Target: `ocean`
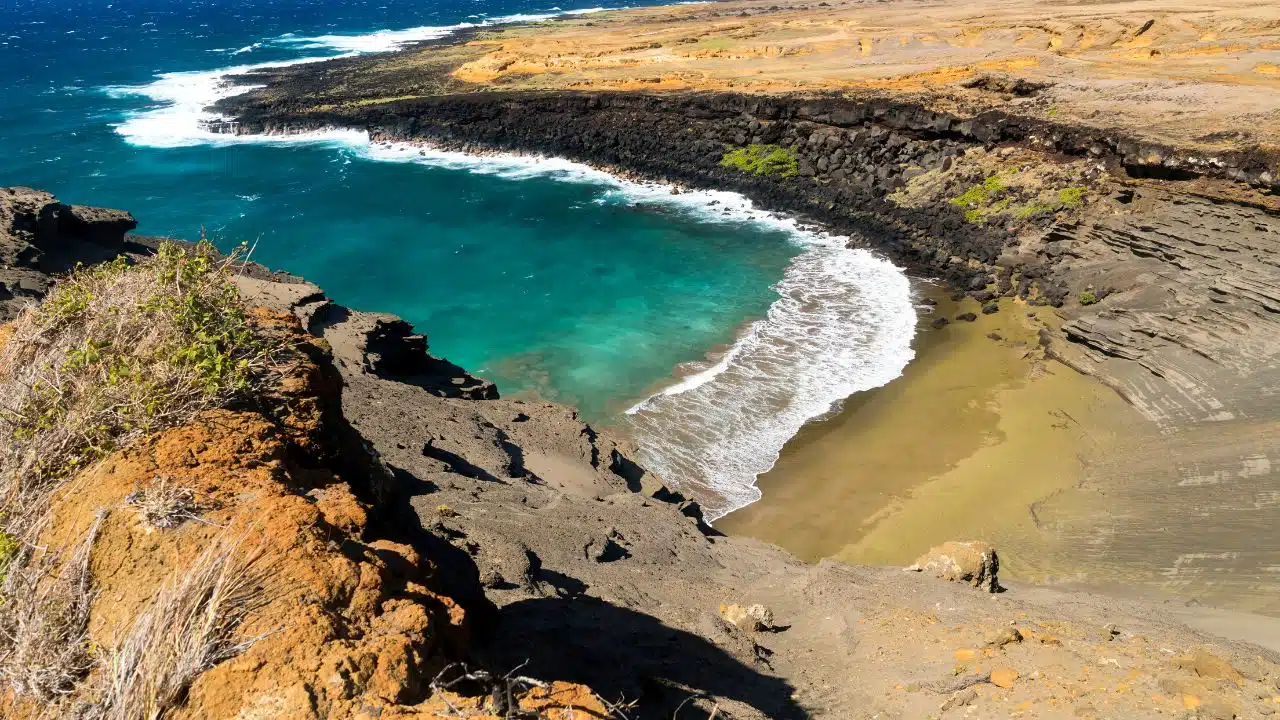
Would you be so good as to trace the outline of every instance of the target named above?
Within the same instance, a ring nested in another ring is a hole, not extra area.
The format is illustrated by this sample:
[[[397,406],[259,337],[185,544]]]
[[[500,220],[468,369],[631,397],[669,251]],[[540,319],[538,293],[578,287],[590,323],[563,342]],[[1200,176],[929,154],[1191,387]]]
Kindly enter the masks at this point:
[[[68,202],[129,209],[140,221],[139,233],[194,238],[204,233],[223,248],[249,242],[259,262],[306,277],[347,307],[398,313],[428,335],[432,351],[497,382],[505,397],[538,397],[576,405],[587,419],[632,436],[649,468],[698,495],[713,518],[760,497],[753,482],[804,423],[829,411],[845,397],[889,382],[910,361],[915,318],[908,279],[889,262],[759,209],[737,194],[710,191],[672,194],[669,188],[621,180],[586,166],[555,158],[464,155],[371,144],[362,132],[338,131],[285,139],[217,137],[200,130],[205,105],[231,91],[220,80],[228,73],[250,67],[393,49],[406,42],[446,36],[460,25],[528,21],[618,7],[618,2],[559,8],[526,0],[374,1],[370,2],[90,0],[74,4],[13,0],[0,7],[0,184],[47,188]]]

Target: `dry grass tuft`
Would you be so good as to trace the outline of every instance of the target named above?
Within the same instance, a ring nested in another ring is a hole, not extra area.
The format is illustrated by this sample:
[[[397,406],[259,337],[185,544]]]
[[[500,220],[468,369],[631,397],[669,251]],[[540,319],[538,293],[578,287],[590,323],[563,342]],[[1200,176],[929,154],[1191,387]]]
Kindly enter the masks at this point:
[[[199,520],[199,513],[202,508],[196,499],[195,491],[190,488],[172,485],[173,479],[167,476],[159,476],[147,487],[137,489],[126,498],[126,504],[136,510],[141,520],[150,527],[156,529],[170,529],[178,526],[187,520]]]
[[[268,585],[269,569],[260,549],[243,550],[241,540],[224,537],[212,543],[191,566],[175,573],[115,650],[108,653],[104,693],[93,717],[103,720],[151,720],[163,717],[166,712],[180,703],[196,676],[223,661],[240,654],[261,637],[241,638],[237,632],[247,615],[266,604],[274,594]]]
[[[7,340],[0,348],[0,624],[0,677],[14,694],[47,702],[67,693],[95,667],[84,635],[93,594],[87,563],[95,532],[63,563],[59,549],[38,548],[54,491],[95,461],[154,432],[189,422],[201,411],[247,400],[278,382],[289,348],[251,324],[232,278],[237,259],[220,257],[210,244],[202,242],[193,249],[174,243],[162,243],[155,256],[133,264],[125,259],[75,271],[61,281],[40,305],[30,308],[11,325]],[[180,677],[227,651],[220,634],[238,625],[241,609],[248,606],[246,571],[213,557],[174,590],[188,599],[169,597],[155,611],[175,622],[204,622],[210,627],[154,626],[157,632],[192,632],[192,642],[210,643],[210,648],[173,648],[168,657],[181,664],[168,671]],[[192,491],[162,482],[131,501],[155,527],[168,527],[196,514]],[[162,678],[156,697],[167,697],[172,680]],[[203,619],[183,614],[207,612]]]
[[[231,277],[232,259],[220,259],[212,246],[202,242],[194,251],[166,242],[155,256],[132,266],[124,259],[78,271],[63,279],[43,302],[14,321],[12,336],[0,351],[0,501],[4,515],[3,530],[16,538],[30,542],[53,489],[80,470],[116,449],[156,430],[181,424],[207,408],[223,406],[274,379],[275,350],[253,331]]]
[[[0,677],[17,694],[49,700],[69,693],[94,665],[87,636],[90,609],[94,596],[90,581],[90,555],[105,513],[100,513],[84,538],[66,560],[52,552],[42,551],[31,557],[15,558],[1,587],[5,601],[0,616]]]

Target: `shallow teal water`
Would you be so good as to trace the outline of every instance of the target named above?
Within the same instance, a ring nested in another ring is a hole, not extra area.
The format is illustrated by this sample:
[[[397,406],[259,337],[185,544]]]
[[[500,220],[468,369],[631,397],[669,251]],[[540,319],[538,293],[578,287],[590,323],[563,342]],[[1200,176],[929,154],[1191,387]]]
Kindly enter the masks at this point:
[[[0,62],[6,70],[0,109],[0,182],[44,187],[70,202],[127,208],[140,219],[139,232],[193,238],[204,228],[223,247],[258,241],[255,259],[313,280],[344,305],[401,314],[427,332],[434,351],[496,380],[505,393],[534,389],[548,398],[574,403],[596,420],[643,397],[645,389],[717,344],[729,342],[744,319],[763,314],[775,295],[770,289],[797,248],[779,232],[698,222],[686,214],[630,206],[619,198],[601,200],[608,188],[598,183],[566,183],[540,176],[515,180],[457,169],[372,161],[354,147],[322,144],[149,147],[155,137],[129,143],[114,126],[164,103],[119,90],[146,86],[161,72],[206,70],[340,52],[342,43],[286,42],[281,37],[367,32],[387,27],[444,26],[489,15],[550,10],[527,0],[454,1],[425,6],[413,3],[175,2],[152,0],[121,4],[90,0],[71,16],[54,5],[23,1],[0,8]],[[182,132],[176,120],[158,131]]]
[[[577,405],[591,421],[618,427],[637,441],[645,466],[697,497],[712,517],[759,498],[754,482],[801,426],[849,395],[891,381],[910,358],[915,319],[907,278],[884,259],[754,209],[743,198],[726,193],[683,193],[632,184],[568,162],[522,158],[478,158],[370,145],[363,133],[337,132],[285,141],[212,136],[200,129],[205,107],[228,92],[221,81],[230,69],[390,48],[398,41],[444,36],[457,24],[560,12],[532,0],[91,0],[73,6],[40,0],[15,0],[0,7],[0,184],[44,187],[68,202],[127,208],[140,219],[139,232],[196,239],[204,231],[223,248],[254,243],[254,260],[307,277],[345,306],[400,314],[428,335],[433,352],[497,381],[505,396],[527,393]],[[602,0],[592,5],[639,4],[625,0]]]

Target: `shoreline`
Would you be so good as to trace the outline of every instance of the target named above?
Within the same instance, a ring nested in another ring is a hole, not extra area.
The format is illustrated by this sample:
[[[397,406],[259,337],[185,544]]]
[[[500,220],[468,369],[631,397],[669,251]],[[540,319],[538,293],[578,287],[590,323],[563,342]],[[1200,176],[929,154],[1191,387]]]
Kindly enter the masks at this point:
[[[906,552],[900,538],[936,531],[938,523],[922,507],[991,536],[1008,552],[1028,549],[1015,575],[1080,581],[1081,566],[1108,578],[1184,587],[1232,603],[1244,598],[1277,612],[1264,593],[1275,553],[1255,549],[1256,538],[1274,538],[1265,510],[1271,472],[1259,460],[1280,449],[1263,431],[1275,411],[1265,403],[1275,349],[1272,299],[1255,288],[1275,283],[1268,256],[1274,246],[1273,156],[1251,145],[1205,148],[1197,138],[1155,135],[1146,121],[1108,130],[1041,106],[1059,91],[1027,85],[1033,100],[1002,98],[955,78],[943,80],[933,98],[874,86],[843,94],[769,93],[766,88],[711,83],[686,92],[652,78],[586,87],[551,64],[527,77],[506,76],[493,42],[339,63],[362,77],[335,86],[316,65],[262,75],[263,88],[218,106],[241,121],[223,132],[281,134],[331,127],[362,127],[381,140],[426,139],[453,150],[523,151],[627,168],[641,177],[737,191],[763,207],[819,220],[843,235],[862,236],[902,268],[944,280],[977,303],[1001,303],[1000,317],[1023,302],[1062,308],[1042,338],[1051,357],[1099,379],[1083,394],[1067,372],[1050,372],[1030,383],[1000,378],[1010,363],[951,359],[953,378],[995,374],[972,400],[980,421],[971,427],[941,428],[938,443],[919,429],[948,416],[947,410],[899,414],[899,457],[935,454],[948,462],[920,463],[907,485],[916,488],[902,504],[892,461],[880,498],[844,510],[872,530],[848,543],[826,542],[826,552],[870,561]],[[1143,417],[1123,464],[1097,462],[1083,475],[1063,470],[1083,464],[1075,446],[1091,430],[1106,436],[1112,416],[1128,419]],[[775,144],[797,162],[796,172],[771,178],[725,165],[726,148]],[[1048,414],[1057,392],[1125,407],[1083,418],[1084,426]],[[586,48],[597,42],[610,59],[645,51],[591,27],[569,27]],[[562,27],[503,33],[501,39],[537,55],[541,37],[557,37]],[[673,40],[694,39],[712,17],[679,18]],[[1224,314],[1243,338],[1227,342],[1217,330]],[[601,23],[615,30],[646,21],[629,15]],[[999,502],[982,507],[961,478]],[[1158,445],[1144,435],[1158,432],[1184,438]],[[1182,519],[1185,530],[1167,531],[1169,514]],[[786,9],[761,11],[762,28]],[[448,84],[464,68],[470,82]],[[1020,484],[1018,462],[1034,482]],[[944,43],[922,51],[946,56]],[[787,56],[759,62],[795,65]],[[1049,395],[1025,403],[1018,393]],[[1205,249],[1205,233],[1223,241]],[[496,61],[493,78],[480,72]]]
[[[985,316],[973,300],[952,301],[950,291],[916,280],[923,296],[937,303],[932,314],[922,315],[914,348],[917,355],[899,378],[882,387],[848,398],[837,416],[809,424],[787,444],[773,469],[758,479],[763,498],[716,521],[717,529],[778,544],[811,563],[829,557],[853,564],[905,565],[932,546],[949,538],[981,538],[997,544],[1011,577],[1040,582],[1079,578],[1085,567],[1065,560],[1062,543],[1036,521],[1035,503],[1082,483],[1085,465],[1115,443],[1143,433],[1142,418],[1109,387],[1048,357],[1038,342],[1039,330],[1061,322],[1050,309],[1005,302],[998,313]],[[972,323],[953,319],[964,311],[978,315]],[[936,317],[953,318],[944,328],[929,326]],[[1088,428],[1078,422],[1087,416]]]
[[[234,142],[323,143],[333,141],[357,149],[367,161],[421,163],[425,165],[522,179],[535,175],[566,182],[594,182],[626,194],[631,202],[688,213],[702,222],[749,222],[787,235],[786,240],[799,250],[774,289],[786,282],[797,259],[823,248],[837,249],[842,254],[866,254],[872,263],[890,265],[898,274],[906,271],[880,252],[865,249],[868,239],[840,234],[826,224],[796,212],[768,210],[737,190],[702,188],[607,163],[584,161],[545,153],[475,148],[459,151],[425,139],[380,137],[376,134],[335,127],[330,129],[281,134],[266,133],[222,136]],[[644,442],[631,418],[666,398],[694,390],[728,370],[742,344],[770,321],[771,311],[762,317],[744,319],[738,326],[731,341],[710,348],[691,362],[706,365],[684,376],[673,371],[653,384],[653,392],[629,404],[608,427],[640,445],[646,461],[651,466],[664,464],[659,454],[644,451]],[[669,471],[663,477],[700,496],[712,519],[722,516],[706,498],[708,491],[729,504],[728,513],[743,507],[744,495],[759,494],[756,473],[741,486],[707,488],[699,478],[678,477]],[[846,400],[846,395],[824,404],[825,409],[805,417],[804,424],[831,415],[830,408]],[[486,160],[511,167],[487,172],[482,166]],[[874,377],[880,362],[896,362],[891,358],[878,358],[869,371]],[[808,308],[808,314],[821,315],[821,307]],[[706,359],[711,352],[720,356],[712,363]],[[785,300],[781,296],[770,308]],[[776,452],[768,465],[776,463]],[[756,500],[744,500],[747,506]]]

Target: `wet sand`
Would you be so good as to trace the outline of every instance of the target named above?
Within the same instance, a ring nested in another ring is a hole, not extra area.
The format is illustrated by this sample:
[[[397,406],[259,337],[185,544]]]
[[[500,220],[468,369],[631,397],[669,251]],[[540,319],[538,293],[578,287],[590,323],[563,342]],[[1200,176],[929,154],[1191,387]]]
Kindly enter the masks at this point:
[[[1038,329],[1060,322],[1052,308],[1035,308],[1005,300],[999,313],[984,316],[974,301],[951,302],[944,291],[922,283],[920,293],[938,302],[933,314],[922,316],[915,346],[917,356],[901,377],[884,387],[851,398],[836,417],[809,425],[787,445],[774,469],[759,479],[763,499],[716,522],[718,529],[774,542],[810,561],[830,556],[850,563],[905,564],[940,541],[977,537],[995,542],[1002,552],[1004,571],[1023,580],[1083,579],[1088,573],[1037,518],[1036,504],[1082,483],[1089,463],[1120,443],[1151,431],[1141,417],[1109,388],[1045,356],[1037,341]],[[978,312],[978,320],[931,328],[932,319],[964,312]]]

